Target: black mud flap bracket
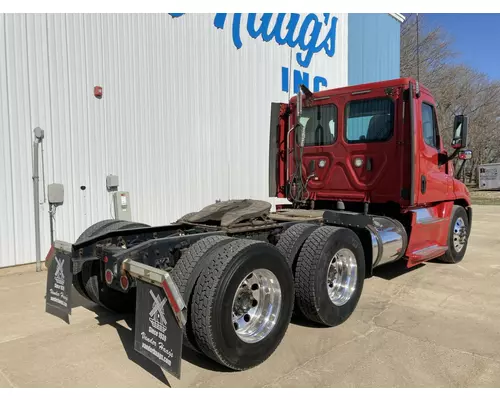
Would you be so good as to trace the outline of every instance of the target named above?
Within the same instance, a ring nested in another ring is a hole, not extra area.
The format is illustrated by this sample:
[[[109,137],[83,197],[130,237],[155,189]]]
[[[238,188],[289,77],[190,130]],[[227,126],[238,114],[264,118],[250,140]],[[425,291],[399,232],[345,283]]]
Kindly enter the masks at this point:
[[[368,226],[373,224],[373,220],[370,215],[346,211],[330,210],[324,211],[323,218],[324,222],[328,225],[348,227],[349,228],[365,228]]]
[[[183,330],[187,319],[187,309],[183,299],[177,287],[168,273],[164,271],[126,258],[122,264],[122,269],[137,279],[137,291],[135,321],[134,346],[135,350],[179,379],[181,374]]]

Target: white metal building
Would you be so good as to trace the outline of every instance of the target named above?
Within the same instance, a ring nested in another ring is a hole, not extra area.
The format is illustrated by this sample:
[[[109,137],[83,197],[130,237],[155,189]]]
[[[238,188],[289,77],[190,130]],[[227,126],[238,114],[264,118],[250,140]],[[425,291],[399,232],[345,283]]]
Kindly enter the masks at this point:
[[[56,213],[56,238],[73,242],[88,225],[110,217],[110,200],[104,183],[107,174],[117,174],[120,179],[120,190],[130,191],[133,220],[153,224],[167,224],[188,212],[198,210],[216,199],[243,198],[268,199],[268,143],[270,102],[287,102],[289,90],[303,81],[314,90],[337,87],[373,78],[373,71],[381,70],[376,77],[387,79],[399,76],[399,25],[401,18],[398,14],[351,15],[343,14],[174,14],[142,15],[86,14],[63,15],[18,14],[0,16],[0,267],[33,262],[35,258],[32,175],[32,153],[33,129],[40,126],[45,132],[43,163],[45,185],[55,182],[65,184],[65,203]],[[379,59],[364,60],[367,69],[350,72],[348,67],[351,57],[362,57],[359,44],[374,40],[384,49],[393,41],[390,61],[383,51],[376,52]],[[48,204],[40,204],[42,223],[42,259],[49,247]],[[94,86],[101,86],[104,92],[101,100],[94,96]],[[349,25],[365,27],[350,34]],[[369,29],[363,18],[373,20],[373,30]],[[40,190],[43,203],[43,182],[41,174]]]

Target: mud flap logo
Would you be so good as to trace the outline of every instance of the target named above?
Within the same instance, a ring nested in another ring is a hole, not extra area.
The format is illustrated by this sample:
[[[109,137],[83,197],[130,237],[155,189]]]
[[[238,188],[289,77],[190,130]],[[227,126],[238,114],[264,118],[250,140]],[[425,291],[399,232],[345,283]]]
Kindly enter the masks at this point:
[[[163,333],[167,330],[167,321],[166,321],[164,308],[167,300],[168,299],[164,297],[162,300],[159,295],[157,297],[150,289],[150,294],[153,300],[153,306],[149,314],[150,318],[149,319],[152,326]]]
[[[65,282],[65,278],[63,268],[65,260],[57,257],[55,257],[56,265],[56,270],[54,276],[54,278],[57,284],[63,286]]]

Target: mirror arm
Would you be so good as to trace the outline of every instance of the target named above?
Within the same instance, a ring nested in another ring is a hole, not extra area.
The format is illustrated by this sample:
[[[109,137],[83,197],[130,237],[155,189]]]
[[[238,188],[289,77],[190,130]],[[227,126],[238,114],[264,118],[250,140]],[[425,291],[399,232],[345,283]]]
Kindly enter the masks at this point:
[[[448,161],[452,160],[457,157],[457,156],[459,153],[461,149],[455,149],[453,153],[448,157]]]
[[[455,149],[451,155],[446,155],[443,153],[439,153],[438,156],[438,166],[439,166],[443,165],[452,160],[456,158],[459,153],[461,149]]]
[[[443,165],[457,157],[460,151],[460,149],[455,149],[451,155],[447,156],[446,155],[446,160],[443,160],[439,162],[439,165]],[[444,153],[440,153],[440,155],[442,154]]]

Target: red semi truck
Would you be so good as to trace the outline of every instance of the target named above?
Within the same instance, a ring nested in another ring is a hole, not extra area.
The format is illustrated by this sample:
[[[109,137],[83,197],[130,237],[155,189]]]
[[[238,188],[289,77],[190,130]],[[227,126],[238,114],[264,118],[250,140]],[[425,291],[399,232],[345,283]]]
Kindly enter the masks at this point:
[[[366,278],[379,266],[398,261],[409,267],[434,259],[457,264],[465,255],[472,219],[471,201],[466,186],[454,177],[453,159],[457,157],[465,162],[472,154],[466,149],[467,117],[455,116],[451,155],[445,151],[436,116],[436,104],[430,92],[413,79],[405,78],[312,93],[305,87],[287,104],[272,104],[270,140],[270,195],[288,199],[290,204],[273,213],[268,202],[257,200],[232,200],[215,203],[170,225],[153,227],[138,223],[114,220],[101,221],[84,231],[75,243],[55,242],[46,258],[48,269],[46,310],[69,321],[71,310],[71,285],[83,296],[107,309],[120,313],[135,313],[135,349],[176,376],[180,376],[182,346],[186,345],[230,369],[245,370],[264,362],[275,350],[285,334],[293,313],[314,323],[333,327],[346,321],[356,308]]]

